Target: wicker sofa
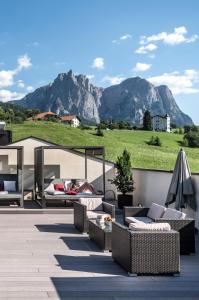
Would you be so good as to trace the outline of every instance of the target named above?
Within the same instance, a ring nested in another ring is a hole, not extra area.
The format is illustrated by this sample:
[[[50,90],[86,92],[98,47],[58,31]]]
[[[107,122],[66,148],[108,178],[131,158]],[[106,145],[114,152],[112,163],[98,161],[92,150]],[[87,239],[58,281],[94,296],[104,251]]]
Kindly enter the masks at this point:
[[[129,275],[140,274],[178,274],[180,271],[180,256],[179,233],[173,230],[169,231],[134,231],[130,230],[125,226],[115,222],[113,222],[112,227],[112,256],[113,260],[119,264],[127,271]]]
[[[185,255],[190,254],[194,254],[195,252],[195,220],[190,218],[185,217],[184,219],[168,219],[158,218],[151,220],[151,222],[168,223],[170,224],[171,228],[172,229],[178,231],[180,235],[180,254]],[[123,214],[124,224],[128,226],[129,225],[128,218],[131,217],[136,218],[139,220],[146,221],[146,223],[148,219],[150,219],[147,215],[149,211],[149,208],[143,207],[124,207]]]
[[[77,229],[81,232],[86,234],[89,230],[89,219],[96,219],[98,215],[102,215],[104,217],[109,216],[113,218],[111,219],[115,219],[115,206],[110,204],[103,201],[102,202],[102,198],[80,198],[78,202],[74,202],[74,224]]]

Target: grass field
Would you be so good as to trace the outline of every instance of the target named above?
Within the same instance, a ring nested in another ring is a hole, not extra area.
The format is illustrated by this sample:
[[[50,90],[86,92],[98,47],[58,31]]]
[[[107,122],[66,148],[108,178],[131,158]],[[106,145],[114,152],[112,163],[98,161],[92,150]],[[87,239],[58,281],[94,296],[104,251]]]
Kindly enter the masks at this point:
[[[168,133],[155,133],[143,131],[116,130],[112,131],[104,131],[104,137],[99,137],[95,135],[95,129],[87,130],[81,130],[77,128],[71,128],[68,126],[62,124],[47,122],[26,122],[23,124],[10,125],[7,127],[13,131],[13,140],[17,140],[32,135],[56,143],[66,145],[104,145],[106,150],[106,159],[116,162],[117,157],[125,148],[131,153],[132,167],[156,169],[172,170],[174,166],[179,149],[181,148],[180,143],[183,139],[183,135]],[[199,149],[185,148],[192,172],[199,172]],[[146,141],[150,139],[152,135],[156,135],[160,137],[162,143],[161,147],[150,146],[146,144]]]

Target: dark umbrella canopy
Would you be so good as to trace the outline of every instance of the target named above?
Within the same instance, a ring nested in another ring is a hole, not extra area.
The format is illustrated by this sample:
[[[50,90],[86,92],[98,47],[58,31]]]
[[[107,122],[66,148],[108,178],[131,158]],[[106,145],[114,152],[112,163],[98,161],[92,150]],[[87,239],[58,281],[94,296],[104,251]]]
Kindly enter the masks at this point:
[[[165,205],[167,206],[175,202],[175,207],[178,211],[179,210],[188,206],[189,206],[193,209],[196,210],[196,203],[194,195],[194,191],[192,182],[191,175],[186,155],[183,149],[181,149],[178,155],[173,174],[166,201]]]

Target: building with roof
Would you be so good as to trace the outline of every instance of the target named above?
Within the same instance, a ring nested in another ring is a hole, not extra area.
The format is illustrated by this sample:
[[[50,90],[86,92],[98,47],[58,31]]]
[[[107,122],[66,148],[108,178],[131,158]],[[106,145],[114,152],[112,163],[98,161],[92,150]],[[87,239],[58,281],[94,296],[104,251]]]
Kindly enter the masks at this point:
[[[52,112],[43,112],[41,113],[40,113],[36,115],[31,119],[36,120],[46,120],[50,117],[54,117],[57,118],[58,117],[57,114],[56,114]]]
[[[60,117],[62,123],[69,124],[73,127],[79,127],[81,122],[80,118],[78,116],[74,115],[65,115]]]
[[[152,119],[152,127],[154,131],[161,131],[170,132],[170,117],[167,113],[165,116],[157,115],[153,116]]]

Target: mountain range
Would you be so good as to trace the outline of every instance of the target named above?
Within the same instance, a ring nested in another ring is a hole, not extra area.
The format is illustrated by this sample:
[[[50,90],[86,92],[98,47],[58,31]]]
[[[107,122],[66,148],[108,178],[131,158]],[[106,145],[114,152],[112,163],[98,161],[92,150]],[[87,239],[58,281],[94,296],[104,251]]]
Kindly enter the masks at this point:
[[[169,88],[165,85],[155,86],[145,79],[138,77],[129,78],[116,85],[105,88],[97,87],[90,83],[88,78],[84,75],[75,75],[71,70],[67,73],[60,73],[54,81],[54,82],[36,89],[34,92],[27,94],[22,100],[17,100],[17,104],[27,108],[39,109],[41,111],[50,111],[61,114],[69,113],[78,115],[83,120],[88,123],[98,123],[103,120],[127,121],[134,124],[142,125],[143,115],[146,110],[150,111],[151,115],[163,115],[168,114],[171,118],[171,122],[180,127],[186,125],[194,124],[192,119],[187,115],[181,111],[174,98]]]

